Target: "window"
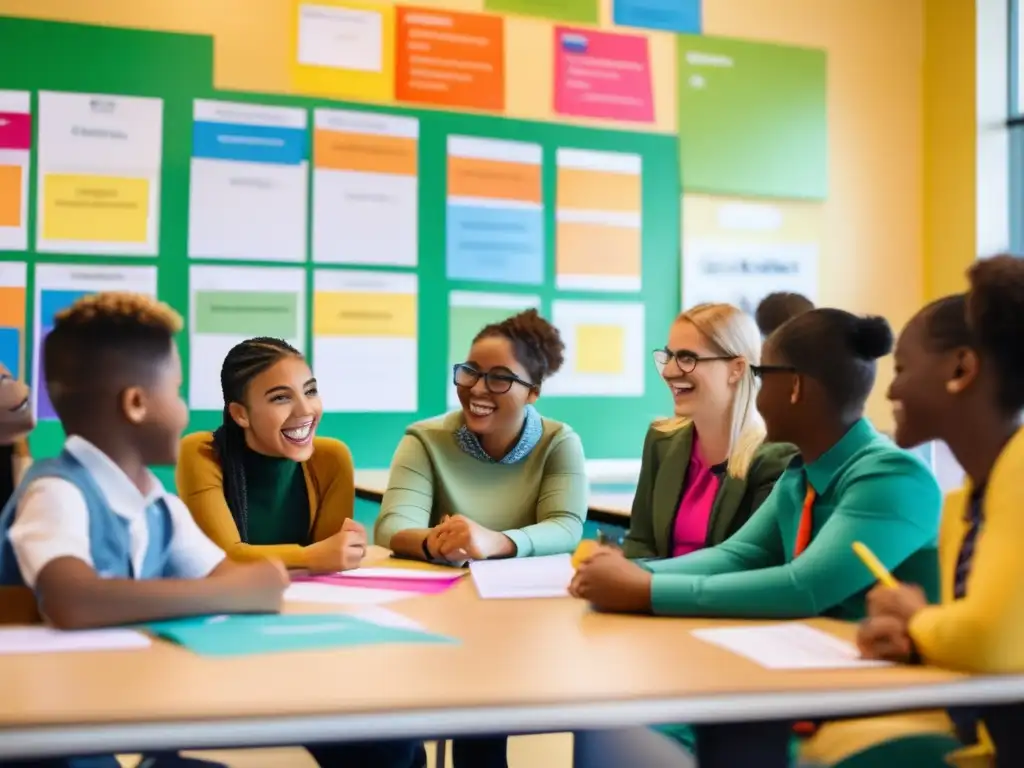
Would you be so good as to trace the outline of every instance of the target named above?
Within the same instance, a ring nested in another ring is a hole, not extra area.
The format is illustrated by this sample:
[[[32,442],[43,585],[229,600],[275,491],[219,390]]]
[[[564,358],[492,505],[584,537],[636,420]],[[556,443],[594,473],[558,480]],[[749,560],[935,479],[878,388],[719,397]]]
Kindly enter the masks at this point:
[[[1024,59],[1022,52],[1024,37],[1024,0],[1009,0],[1008,78],[1007,123],[1009,130],[1009,206],[1010,248],[1017,254],[1024,254]]]

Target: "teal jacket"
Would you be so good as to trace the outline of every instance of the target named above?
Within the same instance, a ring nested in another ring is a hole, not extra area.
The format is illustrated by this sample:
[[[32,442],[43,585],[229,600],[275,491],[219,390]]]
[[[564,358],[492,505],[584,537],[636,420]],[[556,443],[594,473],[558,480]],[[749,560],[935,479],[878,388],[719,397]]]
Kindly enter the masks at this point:
[[[862,418],[819,459],[806,465],[797,457],[776,484],[773,491],[742,529],[723,544],[678,558],[644,564],[652,573],[652,609],[658,615],[751,618],[800,618],[823,616],[852,620],[864,616],[864,596],[876,581],[850,547],[854,541],[862,541],[899,580],[921,584],[932,597],[937,593],[938,571],[936,547],[942,495],[934,476],[918,458],[896,447]],[[811,543],[800,557],[794,559],[793,551],[808,481],[816,490]]]
[[[630,558],[665,558],[670,556],[675,523],[691,456],[693,443],[693,426],[689,424],[676,430],[666,432],[651,426],[645,439],[640,472],[630,518],[630,528],[624,543],[624,554]],[[706,545],[713,546],[721,543],[738,531],[770,494],[775,484],[797,452],[793,445],[765,443],[758,449],[744,478],[723,475],[714,503],[708,525]]]

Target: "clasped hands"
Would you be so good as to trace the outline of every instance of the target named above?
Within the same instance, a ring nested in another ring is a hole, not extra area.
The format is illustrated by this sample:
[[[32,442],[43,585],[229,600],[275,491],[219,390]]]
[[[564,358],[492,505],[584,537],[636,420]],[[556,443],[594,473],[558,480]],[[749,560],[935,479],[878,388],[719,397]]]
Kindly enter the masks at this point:
[[[927,599],[922,589],[915,585],[900,584],[896,588],[878,585],[869,592],[867,598],[867,618],[859,625],[857,643],[862,658],[884,660],[907,663],[914,657],[914,645],[909,633],[909,624],[913,616],[928,605]]]
[[[365,556],[368,544],[368,539],[365,527],[351,518],[346,518],[338,532],[332,536],[305,547],[306,566],[311,573],[330,573],[358,568]]]
[[[581,562],[569,586],[570,595],[576,598],[587,600],[596,610],[608,612],[638,613],[651,611],[651,589],[653,574],[625,557],[620,549],[602,545]]]
[[[426,547],[433,559],[454,563],[514,556],[517,550],[514,542],[503,533],[491,530],[461,515],[449,516],[445,515],[437,525],[430,529],[426,539]]]

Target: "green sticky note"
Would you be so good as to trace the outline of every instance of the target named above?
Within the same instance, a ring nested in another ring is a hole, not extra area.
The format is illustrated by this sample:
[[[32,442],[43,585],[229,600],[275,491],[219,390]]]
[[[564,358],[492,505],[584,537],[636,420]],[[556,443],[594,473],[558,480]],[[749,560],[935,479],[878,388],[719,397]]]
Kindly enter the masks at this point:
[[[678,36],[678,117],[682,186],[685,191],[723,195],[809,199],[825,199],[828,190],[827,63],[825,51],[729,39],[689,35]]]
[[[241,615],[202,617],[151,623],[140,627],[159,637],[178,644],[200,655],[223,657],[293,651],[319,650],[396,643],[451,644],[458,642],[451,638],[411,629],[384,626],[342,614],[272,614],[268,615]]]
[[[299,313],[299,295],[293,292],[251,291],[200,291],[194,293],[195,317],[194,332],[201,333],[239,335],[248,337],[269,336],[288,339],[300,336]]]
[[[599,13],[597,0],[485,0],[484,5],[485,12],[507,13],[525,16],[534,16],[561,21],[596,24],[599,22]]]

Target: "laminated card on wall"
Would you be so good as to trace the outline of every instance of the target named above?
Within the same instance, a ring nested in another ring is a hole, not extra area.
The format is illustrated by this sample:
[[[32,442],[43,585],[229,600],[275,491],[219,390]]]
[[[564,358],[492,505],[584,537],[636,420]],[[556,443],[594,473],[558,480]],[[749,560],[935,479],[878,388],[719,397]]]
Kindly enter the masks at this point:
[[[641,302],[598,302],[557,300],[552,303],[552,322],[560,330],[565,346],[565,362],[562,369],[545,384],[545,395],[580,396],[643,396],[647,358],[644,343],[645,308]]]
[[[418,145],[419,123],[417,119],[370,112],[324,109],[315,110],[313,224],[313,259],[320,262],[406,266],[416,266],[418,251]]]
[[[448,279],[474,281],[539,285],[544,279],[544,231],[542,193],[542,148],[538,144],[461,136],[448,136],[447,260]]]
[[[25,340],[27,267],[24,262],[0,262],[0,361],[15,379],[24,377],[24,348]]]
[[[446,371],[446,379],[449,407],[459,406],[457,391],[453,383],[453,366],[467,360],[473,339],[479,331],[489,324],[497,323],[528,308],[540,309],[541,301],[540,296],[527,294],[450,291],[449,296],[449,318],[448,355],[449,365]]]
[[[220,382],[220,370],[223,360],[233,346],[248,338],[266,336],[283,339],[301,352],[305,352],[306,322],[306,273],[304,269],[293,267],[270,267],[208,266],[192,265],[189,270],[190,310],[190,324],[189,400],[191,409],[221,411],[224,406]]]
[[[0,250],[22,251],[27,249],[28,180],[32,134],[31,97],[30,92],[0,90]]]
[[[53,328],[56,315],[76,302],[79,298],[104,291],[139,293],[157,297],[157,269],[153,266],[119,266],[76,264],[36,264],[34,274],[34,338],[32,389],[34,410],[38,421],[57,420],[45,383],[42,365],[42,347],[48,334]]]
[[[144,256],[158,253],[163,102],[158,98],[41,91],[39,95],[39,130],[37,168],[37,251]]]
[[[642,211],[641,156],[632,154],[559,148],[556,154],[557,175],[556,286],[562,290],[590,290],[633,292],[641,290],[642,260]]]
[[[416,274],[355,270],[323,270],[316,270],[313,316],[314,351],[313,362],[325,408],[329,412],[415,412],[418,407],[418,361],[417,316],[418,282]]]
[[[189,256],[195,258],[273,260],[296,262],[306,260],[307,182],[309,145],[306,110],[197,99],[194,103],[193,143],[189,219]]]

